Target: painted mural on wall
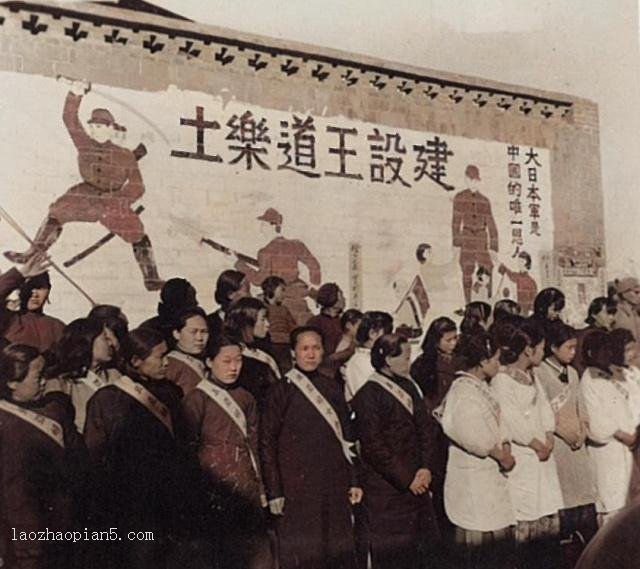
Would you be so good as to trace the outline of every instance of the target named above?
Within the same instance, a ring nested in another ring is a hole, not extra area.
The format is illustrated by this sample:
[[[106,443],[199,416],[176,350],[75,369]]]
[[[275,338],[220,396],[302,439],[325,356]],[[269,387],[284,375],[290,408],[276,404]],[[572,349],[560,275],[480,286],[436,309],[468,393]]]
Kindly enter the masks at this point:
[[[212,307],[214,276],[233,266],[247,274],[255,292],[265,277],[278,274],[287,282],[287,305],[300,323],[315,309],[314,291],[322,282],[335,281],[346,291],[362,289],[361,308],[394,311],[398,323],[419,332],[431,318],[457,310],[470,300],[511,297],[529,307],[540,280],[540,256],[553,248],[549,150],[371,124],[340,116],[278,111],[242,102],[226,91],[215,95],[177,90],[149,93],[8,73],[0,92],[0,119],[16,132],[41,134],[35,154],[28,136],[0,142],[9,167],[0,173],[2,186],[13,190],[1,202],[54,258],[64,263],[98,302],[119,301],[126,294],[133,322],[152,313],[158,298],[146,291],[158,289],[164,278],[181,275],[191,279],[201,293],[201,304]],[[0,225],[0,244],[13,262],[23,262],[34,250],[21,250],[19,238]],[[70,318],[72,308],[59,307]]]

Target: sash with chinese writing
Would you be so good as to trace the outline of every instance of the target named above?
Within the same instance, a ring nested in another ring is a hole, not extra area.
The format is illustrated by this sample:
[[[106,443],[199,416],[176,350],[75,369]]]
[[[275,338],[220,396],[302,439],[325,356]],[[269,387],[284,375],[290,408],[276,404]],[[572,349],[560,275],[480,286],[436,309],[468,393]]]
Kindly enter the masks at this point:
[[[108,382],[97,374],[90,370],[89,370],[86,377],[80,378],[79,381],[90,388],[94,392],[108,385]]]
[[[563,406],[569,401],[572,390],[571,385],[568,381],[563,384],[563,388],[550,402],[550,404],[554,413],[558,413]],[[561,374],[565,372],[546,359],[542,362],[552,369],[559,379]],[[567,373],[567,379],[568,377],[568,370]]]
[[[262,350],[248,347],[244,345],[242,347],[242,355],[247,357],[261,362],[269,366],[272,371],[277,379],[281,379],[282,378],[280,370],[277,364],[272,356]]]
[[[23,420],[42,432],[50,438],[61,447],[65,448],[62,426],[56,421],[33,411],[13,404],[5,400],[0,400],[0,409]]]
[[[134,399],[142,405],[158,419],[169,431],[173,436],[173,430],[171,416],[167,407],[142,385],[133,381],[126,376],[122,376],[111,385],[113,385]]]
[[[376,372],[369,379],[369,381],[376,383],[388,392],[412,415],[414,414],[413,401],[412,396],[402,388],[388,378]]]
[[[462,372],[458,372],[458,380],[474,387],[480,393],[492,414],[493,414],[498,422],[500,419],[500,407],[498,401],[493,396],[485,381],[480,381]]]
[[[302,392],[302,393],[317,410],[332,429],[341,446],[343,454],[348,462],[352,464],[356,455],[353,449],[353,444],[345,439],[339,418],[332,406],[314,385],[311,380],[298,370],[294,368],[286,374],[287,379]]]
[[[207,395],[211,399],[225,412],[238,428],[242,435],[252,463],[255,472],[258,479],[260,479],[260,475],[259,466],[248,439],[248,431],[246,417],[245,413],[238,404],[228,392],[219,388],[211,382],[207,380],[203,380],[195,387]]]
[[[186,365],[192,369],[200,378],[204,378],[206,370],[206,366],[202,361],[195,357],[176,350],[174,350],[167,354],[167,358],[173,359],[182,363]]]

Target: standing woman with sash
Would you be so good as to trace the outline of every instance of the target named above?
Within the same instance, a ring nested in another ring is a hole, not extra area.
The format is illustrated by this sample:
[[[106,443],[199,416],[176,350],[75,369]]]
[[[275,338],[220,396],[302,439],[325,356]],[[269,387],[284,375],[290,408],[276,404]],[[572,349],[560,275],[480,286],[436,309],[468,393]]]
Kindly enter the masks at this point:
[[[187,309],[176,316],[172,332],[175,347],[167,355],[168,364],[166,375],[167,379],[175,383],[185,395],[192,391],[205,376],[206,368],[203,358],[203,352],[210,336],[205,313],[199,306]]]
[[[465,569],[511,569],[515,566],[514,529],[516,521],[507,484],[507,474],[516,464],[503,430],[500,406],[490,392],[489,383],[499,370],[500,351],[486,332],[462,336],[455,350],[462,368],[438,411],[444,432],[451,440],[449,451],[444,491],[446,513],[454,527],[454,535],[461,566]]]
[[[183,405],[189,440],[196,453],[209,495],[210,506],[216,510],[217,515],[212,516],[209,534],[216,541],[219,566],[226,567],[256,569],[271,569],[273,565],[264,509],[266,502],[258,460],[258,409],[254,397],[238,384],[238,379],[243,361],[240,343],[225,336],[217,336],[209,341],[204,355],[209,372],[204,380],[184,398]]]
[[[58,400],[43,397],[44,381],[42,374],[44,359],[35,347],[13,344],[5,348],[0,354],[0,552],[1,566],[14,569],[58,569],[62,567],[73,567],[69,550],[63,546],[64,542],[43,541],[29,537],[20,538],[21,532],[64,532],[74,529],[72,517],[72,496],[75,479],[73,469],[82,448],[82,440],[74,427],[72,409]]]
[[[96,524],[101,528],[117,527],[121,535],[126,531],[154,531],[154,541],[117,541],[105,545],[108,549],[96,562],[97,567],[141,569],[159,569],[166,566],[166,558],[171,551],[168,539],[178,524],[181,483],[180,474],[182,465],[176,441],[180,425],[182,393],[176,385],[166,379],[167,359],[167,346],[161,333],[151,328],[140,328],[129,333],[123,348],[126,375],[95,393],[88,403],[84,436],[94,468],[92,493]]]
[[[318,371],[323,355],[321,331],[312,327],[299,327],[292,332],[290,340],[296,366],[287,373],[285,380],[278,382],[269,389],[260,423],[260,455],[270,512],[276,517],[276,529],[279,545],[279,569],[353,569],[355,562],[355,550],[351,506],[362,501],[362,490],[358,487],[354,465],[354,454],[349,430],[349,413],[340,385],[331,378],[321,375]]]
[[[260,300],[255,298],[242,298],[233,304],[228,310],[225,320],[225,333],[241,344],[243,362],[238,383],[254,397],[260,409],[263,408],[268,388],[281,379],[281,373],[276,361],[268,351],[270,343],[268,339],[269,326],[267,306]]]
[[[516,465],[508,476],[508,486],[516,519],[516,553],[518,557],[518,567],[522,569],[545,569],[559,567],[561,562],[559,510],[563,508],[563,500],[553,451],[555,442],[554,433],[556,426],[553,410],[537,376],[537,368],[541,363],[544,356],[544,338],[542,329],[535,321],[522,319],[501,324],[494,336],[500,338],[501,362],[505,367],[491,381],[492,394],[499,404],[506,436],[510,442]]]
[[[365,471],[364,478],[364,506],[368,516],[371,569],[408,569],[422,566],[432,552],[427,549],[439,540],[430,492],[437,425],[426,409],[420,389],[410,376],[410,346],[407,339],[395,334],[387,334],[376,340],[371,353],[371,363],[376,371],[352,399],[351,405],[356,414],[356,424]]]
[[[73,321],[65,327],[62,337],[53,350],[53,362],[46,370],[46,375],[51,378],[47,382],[45,388],[46,393],[61,392],[69,396],[75,410],[75,423],[79,433],[84,431],[87,403],[96,391],[114,382],[121,374],[114,366],[115,350],[111,338],[113,334],[102,322],[86,318],[82,318]]]
[[[548,326],[546,335],[545,358],[537,370],[538,379],[549,400],[555,416],[554,452],[563,499],[563,507],[560,511],[561,540],[575,544],[566,548],[565,557],[572,556],[571,565],[575,564],[584,544],[589,542],[597,530],[597,524],[595,507],[596,495],[595,477],[585,444],[588,430],[588,419],[585,407],[581,399],[578,373],[571,365],[575,355],[578,342],[576,330],[560,321],[556,321]]]

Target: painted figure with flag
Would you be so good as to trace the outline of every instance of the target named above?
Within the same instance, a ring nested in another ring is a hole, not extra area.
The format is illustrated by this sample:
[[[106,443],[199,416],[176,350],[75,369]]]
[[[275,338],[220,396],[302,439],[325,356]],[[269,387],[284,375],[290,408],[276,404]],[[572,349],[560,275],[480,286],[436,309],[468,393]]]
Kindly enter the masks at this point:
[[[417,338],[421,336],[423,332],[423,324],[430,306],[429,300],[425,284],[420,276],[416,274],[411,284],[406,291],[394,313],[394,320],[397,332],[406,337],[411,338]]]

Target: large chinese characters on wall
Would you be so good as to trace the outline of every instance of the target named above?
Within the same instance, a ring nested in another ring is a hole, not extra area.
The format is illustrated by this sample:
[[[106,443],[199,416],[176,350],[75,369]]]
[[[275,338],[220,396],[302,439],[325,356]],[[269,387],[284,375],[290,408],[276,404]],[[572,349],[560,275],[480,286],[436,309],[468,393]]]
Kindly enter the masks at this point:
[[[80,282],[98,302],[122,304],[134,323],[154,312],[157,296],[152,293],[166,277],[185,276],[195,283],[204,307],[212,307],[214,280],[219,271],[234,267],[246,273],[256,292],[265,277],[278,274],[288,282],[286,302],[300,322],[314,310],[313,293],[322,282],[336,281],[360,308],[393,311],[398,323],[417,330],[432,318],[461,308],[467,301],[511,297],[529,309],[540,281],[540,258],[554,247],[548,149],[465,138],[363,122],[350,118],[296,111],[287,112],[244,103],[226,91],[215,95],[171,89],[156,93],[129,91],[63,78],[56,80],[8,73],[2,89],[0,113],[6,130],[20,135],[0,142],[6,167],[1,170],[2,205]],[[23,262],[32,251],[0,223],[0,247],[13,262]],[[82,312],[62,284],[57,312],[69,318]]]

